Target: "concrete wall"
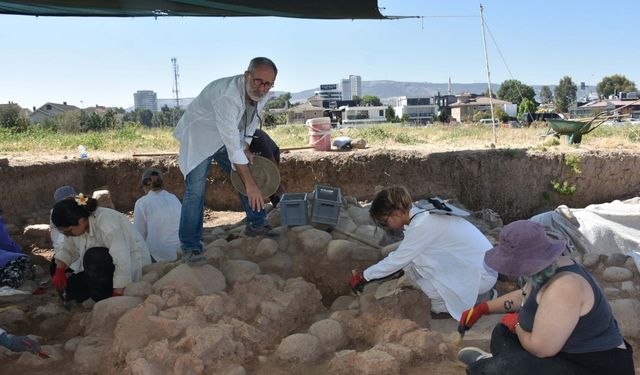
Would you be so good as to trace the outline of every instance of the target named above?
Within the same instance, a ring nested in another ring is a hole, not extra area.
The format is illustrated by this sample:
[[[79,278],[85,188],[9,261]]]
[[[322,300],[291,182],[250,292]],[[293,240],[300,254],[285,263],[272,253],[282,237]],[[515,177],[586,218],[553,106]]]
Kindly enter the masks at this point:
[[[580,159],[581,174],[575,174],[566,162],[567,155],[560,153],[528,152],[524,150],[502,150],[449,152],[425,154],[409,151],[362,150],[351,152],[301,152],[283,155],[281,173],[289,192],[312,192],[316,183],[340,187],[344,195],[352,195],[360,199],[371,199],[377,185],[400,183],[408,187],[415,199],[436,195],[446,199],[455,198],[471,210],[490,208],[497,212],[507,221],[529,217],[536,213],[553,208],[562,203],[574,208],[640,194],[640,155],[622,152],[593,152],[575,153]],[[135,200],[141,196],[140,176],[145,167],[156,166],[165,170],[166,188],[181,198],[183,193],[183,177],[174,158],[132,158],[116,160],[77,160],[41,163],[27,166],[10,166],[0,168],[0,207],[4,209],[6,222],[18,225],[47,221],[47,215],[53,203],[52,195],[57,187],[66,184],[73,185],[79,191],[92,191],[104,188],[111,190],[114,203],[120,211],[132,210]],[[241,207],[229,180],[218,167],[213,166],[206,193],[206,206],[218,210],[237,210]],[[552,191],[551,180],[566,181],[577,188],[575,194],[568,196]]]

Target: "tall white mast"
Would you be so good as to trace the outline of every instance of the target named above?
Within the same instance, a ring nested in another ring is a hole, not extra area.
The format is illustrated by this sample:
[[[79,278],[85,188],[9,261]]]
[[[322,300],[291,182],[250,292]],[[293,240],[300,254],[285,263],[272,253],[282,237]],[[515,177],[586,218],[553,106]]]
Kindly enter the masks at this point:
[[[480,15],[482,32],[484,49],[485,61],[486,65],[488,85],[489,101],[490,105],[492,122],[493,136],[493,141],[494,145],[497,143],[496,124],[494,112],[494,108],[492,96],[493,96],[492,91],[489,66],[487,49],[486,42],[485,30],[483,14],[483,7],[480,3]]]

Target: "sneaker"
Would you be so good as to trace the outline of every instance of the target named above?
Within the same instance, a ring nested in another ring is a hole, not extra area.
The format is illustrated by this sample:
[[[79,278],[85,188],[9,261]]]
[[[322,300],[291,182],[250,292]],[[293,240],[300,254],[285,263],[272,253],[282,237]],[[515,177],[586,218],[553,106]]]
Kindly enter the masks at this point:
[[[272,231],[273,229],[270,225],[266,225],[262,227],[252,227],[254,226],[248,224],[245,229],[244,234],[249,237],[258,237],[260,236],[273,238],[278,236],[278,234]]]
[[[202,252],[195,251],[191,251],[191,252],[186,253],[183,257],[185,263],[190,266],[199,266],[203,265],[207,263],[207,259],[202,253]]]
[[[493,357],[492,354],[486,352],[476,347],[465,347],[459,351],[458,356],[458,360],[462,362],[468,366],[482,359],[491,358]]]

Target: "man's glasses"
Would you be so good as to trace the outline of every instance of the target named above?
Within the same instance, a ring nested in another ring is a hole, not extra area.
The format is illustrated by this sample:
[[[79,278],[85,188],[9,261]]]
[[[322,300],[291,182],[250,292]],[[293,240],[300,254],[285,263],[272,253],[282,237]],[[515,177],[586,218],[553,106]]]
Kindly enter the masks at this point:
[[[275,82],[273,82],[265,81],[259,78],[253,78],[252,81],[253,87],[262,87],[268,90],[272,88],[275,84]]]

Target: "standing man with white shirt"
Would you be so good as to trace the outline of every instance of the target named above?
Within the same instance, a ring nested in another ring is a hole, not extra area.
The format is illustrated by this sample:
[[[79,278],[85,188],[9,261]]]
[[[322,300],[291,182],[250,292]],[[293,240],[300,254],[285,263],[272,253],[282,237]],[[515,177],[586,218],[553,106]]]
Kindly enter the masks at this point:
[[[227,174],[234,168],[246,186],[247,196],[239,195],[247,217],[247,223],[245,234],[249,236],[271,235],[271,228],[267,225],[264,199],[250,172],[248,165],[253,159],[249,146],[259,120],[259,114],[268,100],[266,95],[273,86],[277,73],[277,68],[271,60],[265,57],[255,57],[250,63],[244,74],[219,79],[206,86],[187,108],[176,127],[174,135],[180,142],[179,165],[185,179],[185,190],[180,221],[179,237],[187,264],[194,265],[207,263],[202,253],[201,239],[203,228],[204,202],[205,186],[211,163],[214,159]]]
[[[159,262],[164,261],[176,261],[180,243],[178,232],[182,205],[176,196],[164,189],[162,172],[155,168],[148,168],[142,174],[142,185],[146,195],[137,200],[134,207],[134,225],[146,242],[153,261]]]

